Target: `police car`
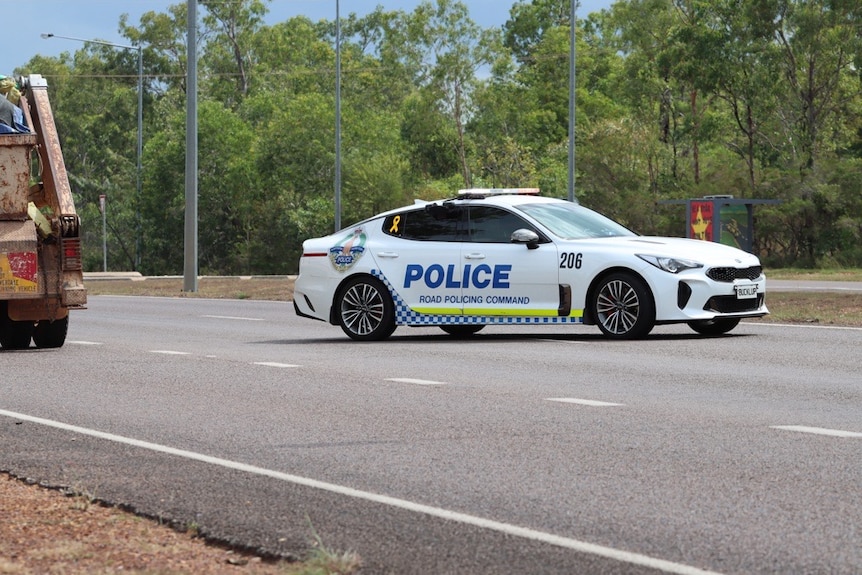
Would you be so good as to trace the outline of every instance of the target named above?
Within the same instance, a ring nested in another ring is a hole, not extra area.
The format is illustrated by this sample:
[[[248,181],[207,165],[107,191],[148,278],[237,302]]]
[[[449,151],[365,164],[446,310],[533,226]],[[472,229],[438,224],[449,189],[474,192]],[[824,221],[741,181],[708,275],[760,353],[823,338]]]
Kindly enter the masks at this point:
[[[733,247],[692,239],[640,236],[612,220],[577,203],[540,196],[537,189],[463,189],[456,198],[416,204],[380,214],[327,237],[305,240],[293,302],[297,315],[339,325],[352,340],[383,340],[399,326],[437,326],[451,335],[468,336],[488,325],[579,324],[596,325],[610,339],[644,338],[657,324],[686,323],[699,334],[716,335],[731,331],[742,318],[765,316],[765,278],[758,257]]]

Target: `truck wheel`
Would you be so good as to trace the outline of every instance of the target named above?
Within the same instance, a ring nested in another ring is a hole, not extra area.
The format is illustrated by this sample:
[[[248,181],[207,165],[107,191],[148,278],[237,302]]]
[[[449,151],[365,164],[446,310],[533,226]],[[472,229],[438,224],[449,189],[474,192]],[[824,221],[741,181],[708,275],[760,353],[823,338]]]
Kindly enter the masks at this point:
[[[599,327],[605,336],[616,339],[637,339],[645,337],[653,328],[655,321],[655,306],[648,288],[642,280],[633,274],[625,272],[616,272],[603,279],[596,289],[592,303],[593,314]]]
[[[396,327],[394,308],[391,296],[383,283],[373,277],[360,275],[348,280],[337,298],[338,314],[338,319],[343,331],[352,339],[360,341],[377,341],[385,339],[390,336]]]
[[[41,321],[37,323],[33,331],[32,339],[37,348],[58,348],[63,346],[66,338],[68,327],[68,316],[54,321]]]
[[[25,321],[15,321],[7,319],[0,321],[0,346],[5,349],[12,350],[20,350],[29,348],[34,329],[34,323]]]

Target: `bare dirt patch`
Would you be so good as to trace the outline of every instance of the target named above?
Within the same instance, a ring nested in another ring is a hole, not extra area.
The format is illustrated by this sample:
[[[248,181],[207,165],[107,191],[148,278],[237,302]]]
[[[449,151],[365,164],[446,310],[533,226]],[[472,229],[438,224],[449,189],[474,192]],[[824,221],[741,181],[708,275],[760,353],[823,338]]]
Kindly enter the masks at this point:
[[[255,556],[212,545],[190,533],[183,533],[130,513],[97,504],[85,495],[65,495],[59,491],[35,486],[0,473],[0,574],[59,574],[70,575],[122,573],[155,574],[192,573],[201,575],[254,573],[262,575],[296,573],[288,563],[267,562]]]

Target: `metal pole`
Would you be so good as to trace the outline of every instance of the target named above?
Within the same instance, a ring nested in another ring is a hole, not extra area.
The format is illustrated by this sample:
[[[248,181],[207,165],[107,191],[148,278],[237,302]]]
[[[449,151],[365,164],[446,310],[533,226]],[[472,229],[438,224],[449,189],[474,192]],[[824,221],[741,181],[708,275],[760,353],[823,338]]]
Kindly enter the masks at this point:
[[[568,177],[568,201],[575,202],[575,180],[576,176],[575,165],[575,126],[576,104],[576,26],[577,22],[576,15],[577,0],[571,0],[570,35],[570,59],[569,74],[570,78],[569,95],[569,154]]]
[[[198,186],[197,111],[197,57],[196,40],[197,0],[187,0],[188,8],[187,37],[187,53],[188,57],[187,70],[186,164],[185,169],[185,226],[184,249],[184,292],[196,292],[198,288],[198,205],[197,190]]]
[[[336,66],[335,109],[336,120],[335,133],[336,158],[335,163],[335,232],[341,230],[341,44],[340,13],[339,0],[336,0]]]
[[[103,232],[102,236],[103,242],[103,272],[107,272],[107,236],[106,213],[106,195],[103,194],[99,196],[99,205],[102,216]]]
[[[141,206],[142,198],[142,159],[143,137],[143,55],[142,46],[138,45],[138,99],[137,122],[138,126],[137,139],[137,163],[136,172],[137,176],[136,187],[135,216],[136,236],[135,259],[135,271],[139,270],[141,262],[142,238]]]

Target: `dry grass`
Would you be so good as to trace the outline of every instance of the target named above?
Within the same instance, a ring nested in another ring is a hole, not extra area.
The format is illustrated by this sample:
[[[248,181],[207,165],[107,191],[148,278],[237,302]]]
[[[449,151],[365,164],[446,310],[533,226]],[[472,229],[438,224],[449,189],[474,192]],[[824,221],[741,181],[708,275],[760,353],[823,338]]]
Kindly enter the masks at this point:
[[[90,295],[118,295],[213,298],[218,299],[244,299],[286,301],[292,301],[294,281],[294,276],[272,276],[247,278],[233,277],[203,277],[198,280],[198,289],[194,292],[184,291],[184,279],[174,277],[157,277],[137,279],[86,279],[85,284]]]
[[[862,294],[855,293],[825,292],[772,292],[767,294],[767,304],[771,313],[763,321],[778,323],[799,323],[838,326],[862,327]]]
[[[801,269],[788,268],[784,269],[774,269],[766,270],[767,279],[778,280],[817,281],[845,281],[862,282],[862,270],[852,269]]]

